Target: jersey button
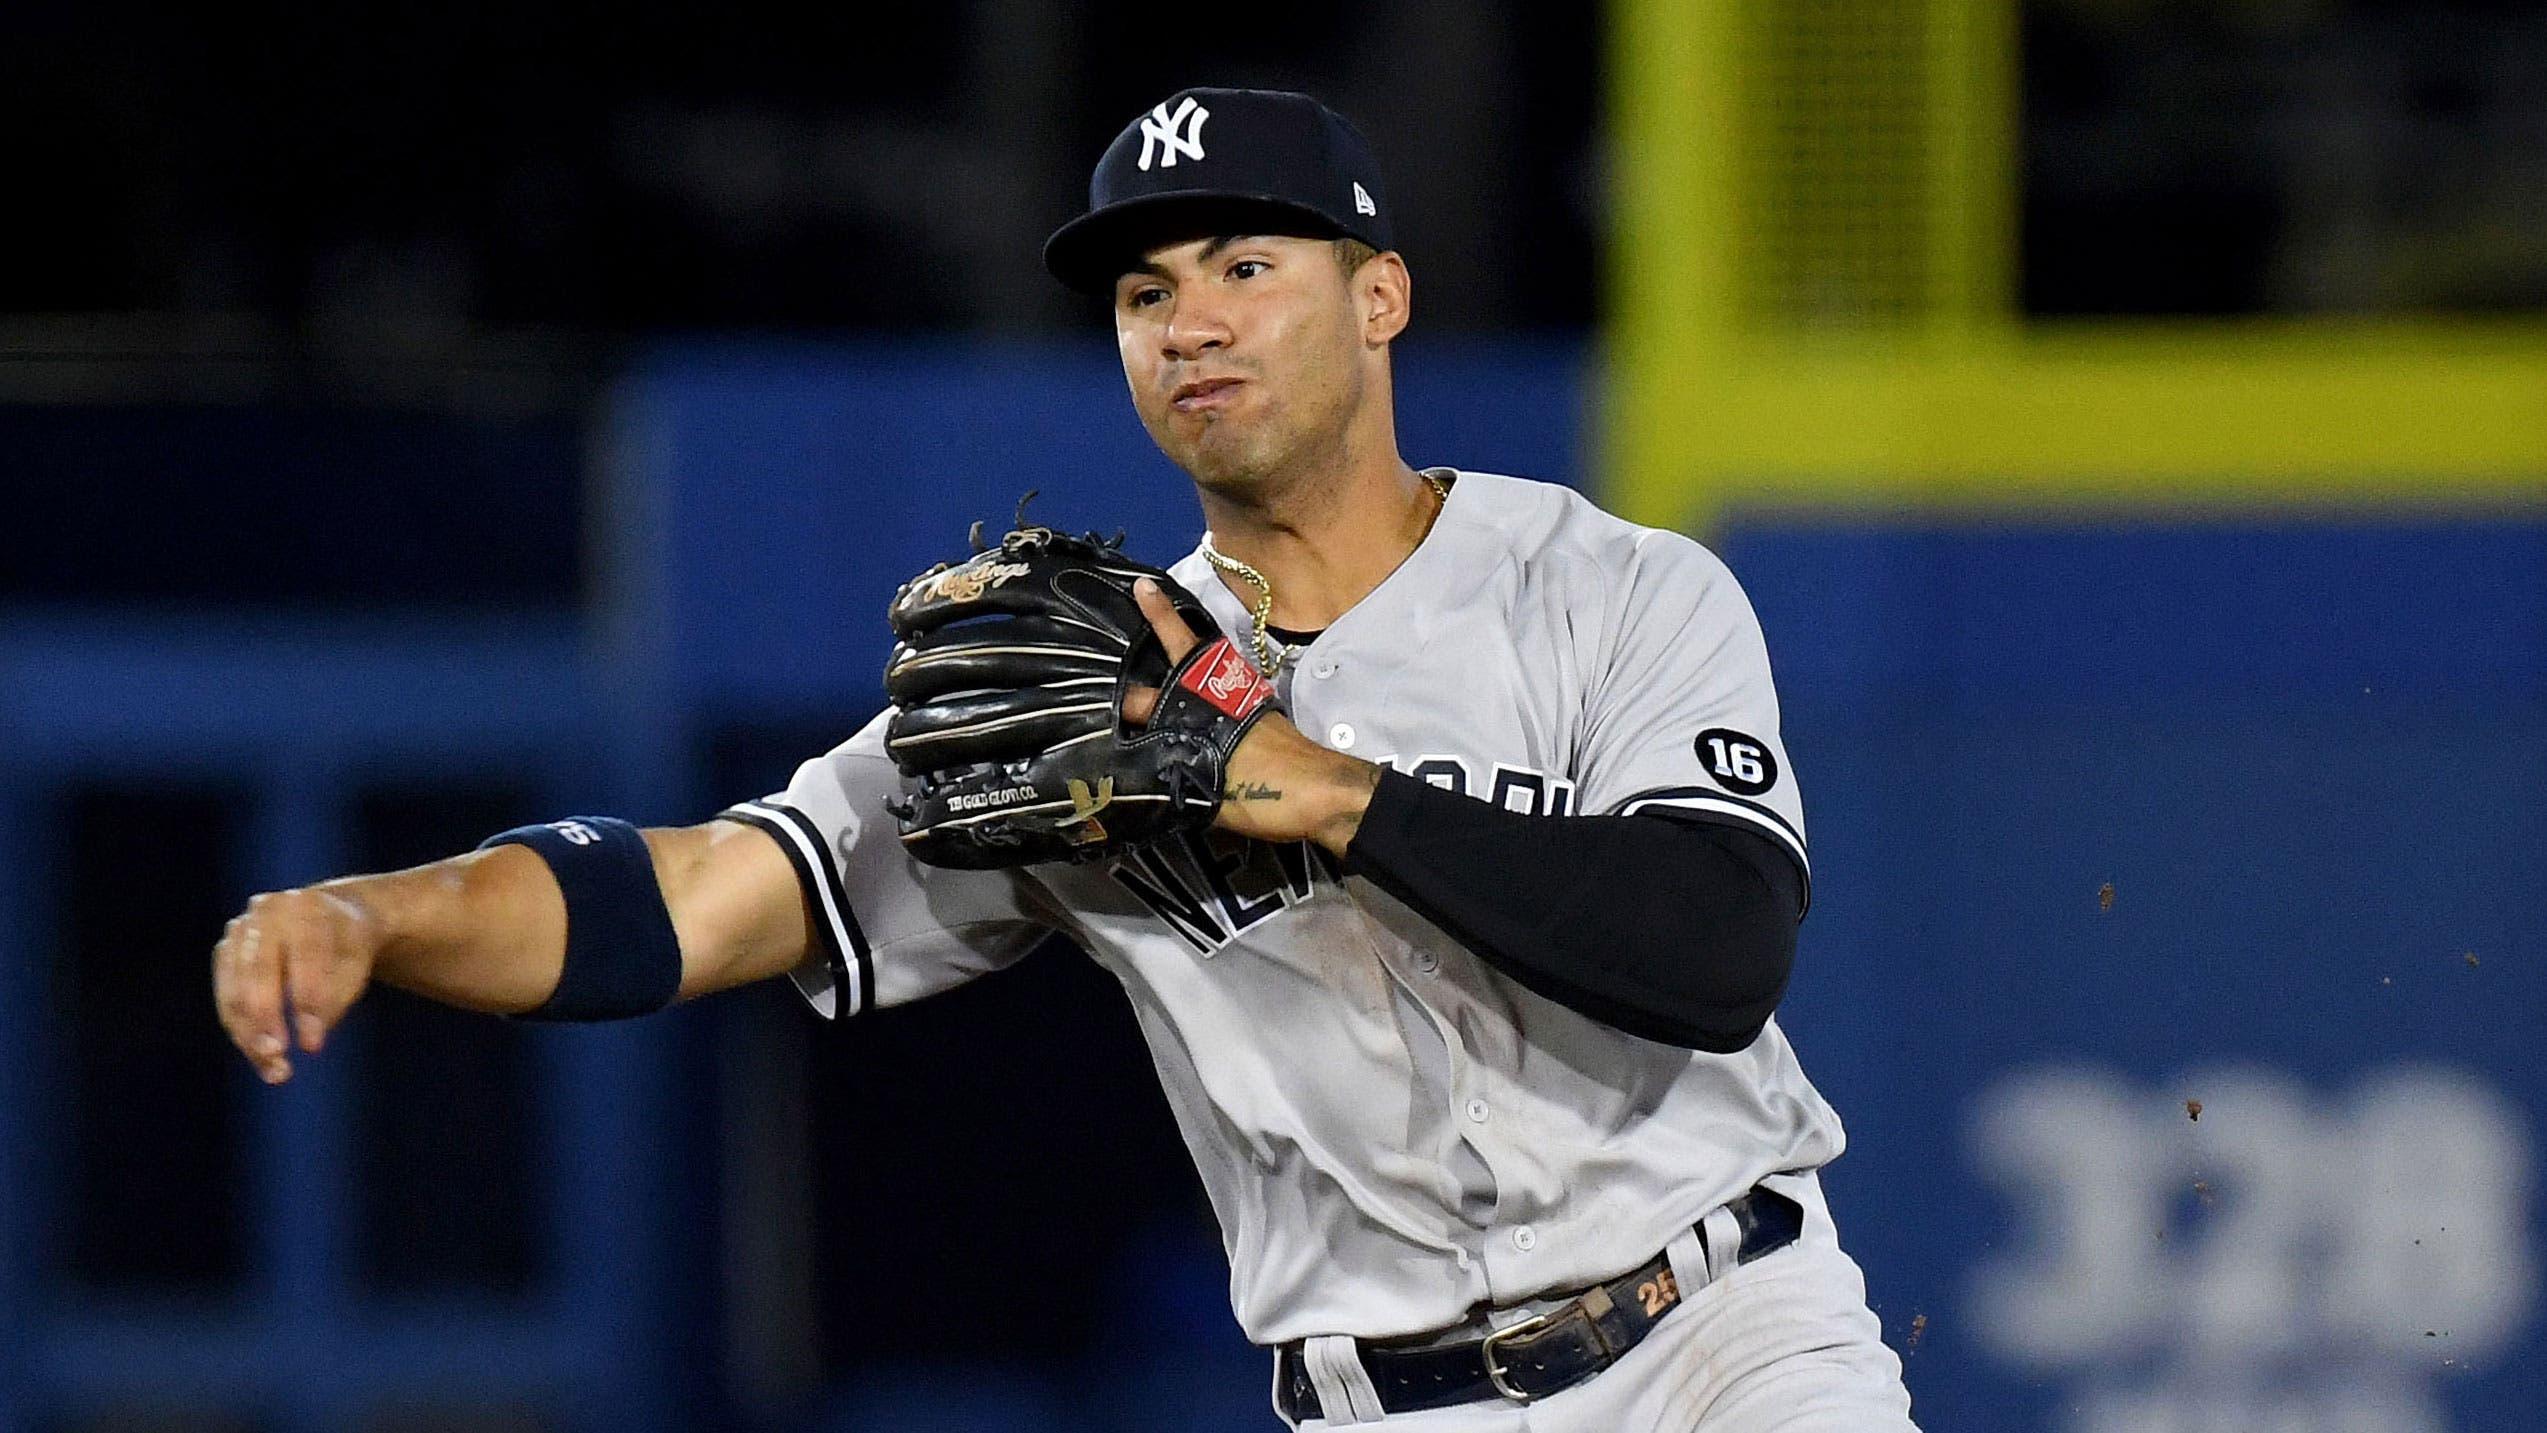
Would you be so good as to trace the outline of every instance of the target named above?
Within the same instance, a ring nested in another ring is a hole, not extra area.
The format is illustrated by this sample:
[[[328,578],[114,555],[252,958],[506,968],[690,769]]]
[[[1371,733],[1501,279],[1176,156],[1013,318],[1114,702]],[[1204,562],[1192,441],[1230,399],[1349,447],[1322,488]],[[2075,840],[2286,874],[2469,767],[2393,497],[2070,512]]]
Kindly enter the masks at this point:
[[[1483,1100],[1471,1098],[1465,1105],[1466,1116],[1473,1122],[1482,1124],[1488,1120],[1490,1113],[1489,1105]]]
[[[1339,751],[1351,749],[1357,740],[1354,728],[1348,723],[1338,722],[1329,729],[1330,746]]]
[[[1515,1229],[1511,1236],[1511,1242],[1518,1251],[1526,1253],[1535,1249],[1537,1241],[1535,1230],[1529,1226],[1525,1225]]]
[[[1336,663],[1331,660],[1322,660],[1314,664],[1311,670],[1314,677],[1322,679],[1332,677],[1337,669]]]
[[[1438,957],[1429,951],[1421,951],[1416,954],[1415,963],[1421,972],[1429,974],[1437,971],[1439,964]]]

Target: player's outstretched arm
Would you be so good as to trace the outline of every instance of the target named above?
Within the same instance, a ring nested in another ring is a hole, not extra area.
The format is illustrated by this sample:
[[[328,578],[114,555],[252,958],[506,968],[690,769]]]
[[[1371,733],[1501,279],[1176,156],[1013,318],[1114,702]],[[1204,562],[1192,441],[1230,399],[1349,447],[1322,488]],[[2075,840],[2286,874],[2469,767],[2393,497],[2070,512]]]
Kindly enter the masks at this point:
[[[527,844],[504,844],[397,872],[343,878],[305,887],[256,895],[228,924],[213,953],[213,987],[219,1017],[230,1038],[270,1084],[290,1077],[292,1050],[314,1055],[366,988],[376,980],[460,1008],[506,1014],[537,1012],[558,994],[568,957],[569,901],[552,861]],[[783,973],[802,957],[811,933],[799,881],[774,841],[747,826],[717,820],[696,827],[651,829],[638,833],[678,951],[678,998],[687,998]]]

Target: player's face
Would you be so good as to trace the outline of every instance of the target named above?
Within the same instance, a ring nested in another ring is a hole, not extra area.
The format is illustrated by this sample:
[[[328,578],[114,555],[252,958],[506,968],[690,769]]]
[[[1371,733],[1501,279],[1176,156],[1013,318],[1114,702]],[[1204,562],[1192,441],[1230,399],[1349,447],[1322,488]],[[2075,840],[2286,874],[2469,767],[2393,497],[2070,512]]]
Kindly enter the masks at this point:
[[[1339,446],[1367,391],[1364,319],[1351,284],[1329,241],[1285,236],[1240,236],[1193,240],[1150,250],[1141,267],[1117,279],[1114,310],[1120,352],[1138,414],[1164,453],[1206,487],[1243,487],[1255,480],[1291,470]]]

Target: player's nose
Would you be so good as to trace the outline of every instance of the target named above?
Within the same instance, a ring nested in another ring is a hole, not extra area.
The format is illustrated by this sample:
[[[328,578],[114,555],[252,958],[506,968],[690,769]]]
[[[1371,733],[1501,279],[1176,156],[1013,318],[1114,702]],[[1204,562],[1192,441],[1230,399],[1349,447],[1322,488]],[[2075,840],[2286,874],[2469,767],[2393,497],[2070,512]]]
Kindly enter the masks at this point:
[[[1227,348],[1234,339],[1234,334],[1224,315],[1205,300],[1179,298],[1172,316],[1162,332],[1162,352],[1169,359],[1190,360],[1203,354]]]

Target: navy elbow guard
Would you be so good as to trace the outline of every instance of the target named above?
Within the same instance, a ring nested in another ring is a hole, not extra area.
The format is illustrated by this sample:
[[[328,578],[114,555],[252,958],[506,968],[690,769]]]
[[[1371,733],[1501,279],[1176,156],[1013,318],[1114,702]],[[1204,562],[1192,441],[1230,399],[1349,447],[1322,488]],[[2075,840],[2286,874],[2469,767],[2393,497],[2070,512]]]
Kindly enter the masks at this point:
[[[559,983],[546,1001],[520,1018],[553,1021],[599,1021],[636,1016],[663,1009],[677,996],[682,970],[678,942],[645,841],[636,826],[615,818],[579,817],[512,829],[485,839],[478,850],[509,844],[529,847],[548,864],[563,894],[567,915],[566,949]]]

